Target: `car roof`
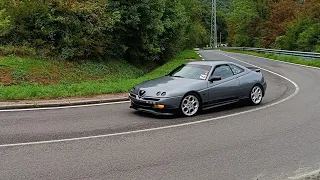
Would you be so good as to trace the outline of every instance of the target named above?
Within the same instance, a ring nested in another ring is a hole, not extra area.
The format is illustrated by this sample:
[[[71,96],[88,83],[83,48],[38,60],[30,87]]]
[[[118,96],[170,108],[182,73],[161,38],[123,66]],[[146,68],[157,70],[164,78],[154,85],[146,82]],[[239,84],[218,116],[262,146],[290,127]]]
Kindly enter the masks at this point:
[[[212,60],[207,60],[203,61],[193,61],[186,64],[190,64],[205,65],[216,66],[222,64],[235,64],[233,63],[228,61]]]

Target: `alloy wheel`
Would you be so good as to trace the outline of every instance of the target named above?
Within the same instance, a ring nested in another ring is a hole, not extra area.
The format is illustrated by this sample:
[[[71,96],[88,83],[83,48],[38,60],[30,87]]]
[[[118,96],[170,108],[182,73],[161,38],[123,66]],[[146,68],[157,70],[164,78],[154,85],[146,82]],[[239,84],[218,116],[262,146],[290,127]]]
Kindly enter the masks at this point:
[[[250,98],[251,98],[251,102],[256,105],[260,104],[262,100],[263,96],[262,90],[260,86],[254,86],[251,91]]]
[[[188,95],[184,97],[181,104],[181,110],[183,114],[187,116],[191,116],[195,115],[198,111],[200,106],[199,99],[194,95]]]

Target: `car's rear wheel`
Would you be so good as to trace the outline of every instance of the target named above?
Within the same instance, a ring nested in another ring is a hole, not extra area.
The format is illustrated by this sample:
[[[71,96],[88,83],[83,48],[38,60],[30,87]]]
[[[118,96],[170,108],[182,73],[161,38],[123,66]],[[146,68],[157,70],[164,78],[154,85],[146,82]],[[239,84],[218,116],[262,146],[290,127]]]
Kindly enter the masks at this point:
[[[201,102],[199,97],[197,95],[193,94],[187,94],[182,100],[180,108],[183,115],[188,116],[194,116],[199,110],[201,106]]]
[[[250,96],[250,100],[251,104],[255,105],[259,105],[262,101],[263,97],[263,91],[260,85],[256,85],[251,89]]]

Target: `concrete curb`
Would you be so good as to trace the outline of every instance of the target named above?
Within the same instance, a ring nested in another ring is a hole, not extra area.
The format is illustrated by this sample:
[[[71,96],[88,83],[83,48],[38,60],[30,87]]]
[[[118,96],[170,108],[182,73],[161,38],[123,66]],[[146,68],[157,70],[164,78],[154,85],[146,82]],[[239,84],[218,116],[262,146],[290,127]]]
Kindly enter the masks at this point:
[[[57,102],[54,102],[54,100],[44,101],[38,100],[40,101],[36,101],[25,103],[21,102],[23,103],[17,102],[18,103],[8,102],[6,105],[4,101],[2,106],[1,104],[0,106],[0,110],[20,109],[42,108],[58,107],[75,106],[87,105],[98,104],[107,103],[118,102],[127,101],[130,99],[127,97],[121,97],[117,98],[111,98],[101,99],[81,100],[63,100],[63,99]]]

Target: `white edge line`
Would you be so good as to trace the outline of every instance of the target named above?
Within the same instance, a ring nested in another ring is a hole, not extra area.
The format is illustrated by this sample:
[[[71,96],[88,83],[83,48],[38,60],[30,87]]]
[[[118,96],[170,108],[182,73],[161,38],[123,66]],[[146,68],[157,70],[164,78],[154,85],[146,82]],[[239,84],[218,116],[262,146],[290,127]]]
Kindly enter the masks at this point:
[[[288,177],[289,179],[296,180],[301,180],[315,175],[320,174],[320,169],[304,174],[295,176],[296,177]]]
[[[154,128],[132,131],[118,133],[101,135],[84,137],[74,138],[55,140],[44,141],[32,142],[20,143],[10,144],[6,144],[0,145],[0,149],[2,147],[12,147],[19,146],[34,145],[45,144],[63,142],[67,142],[81,140],[85,140],[99,138],[116,136],[132,134],[160,130],[173,128],[185,126],[190,125],[198,124],[215,120],[231,117],[257,111],[271,107],[284,102],[292,98],[299,93],[299,86],[293,81],[281,75],[271,71],[251,64],[232,57],[221,53],[218,53],[225,56],[252,66],[257,67],[262,70],[269,72],[282,78],[288,81],[294,85],[296,89],[294,93],[282,100],[263,106],[249,110],[223,116],[212,118],[199,121],[180,124],[174,125],[155,128]]]

